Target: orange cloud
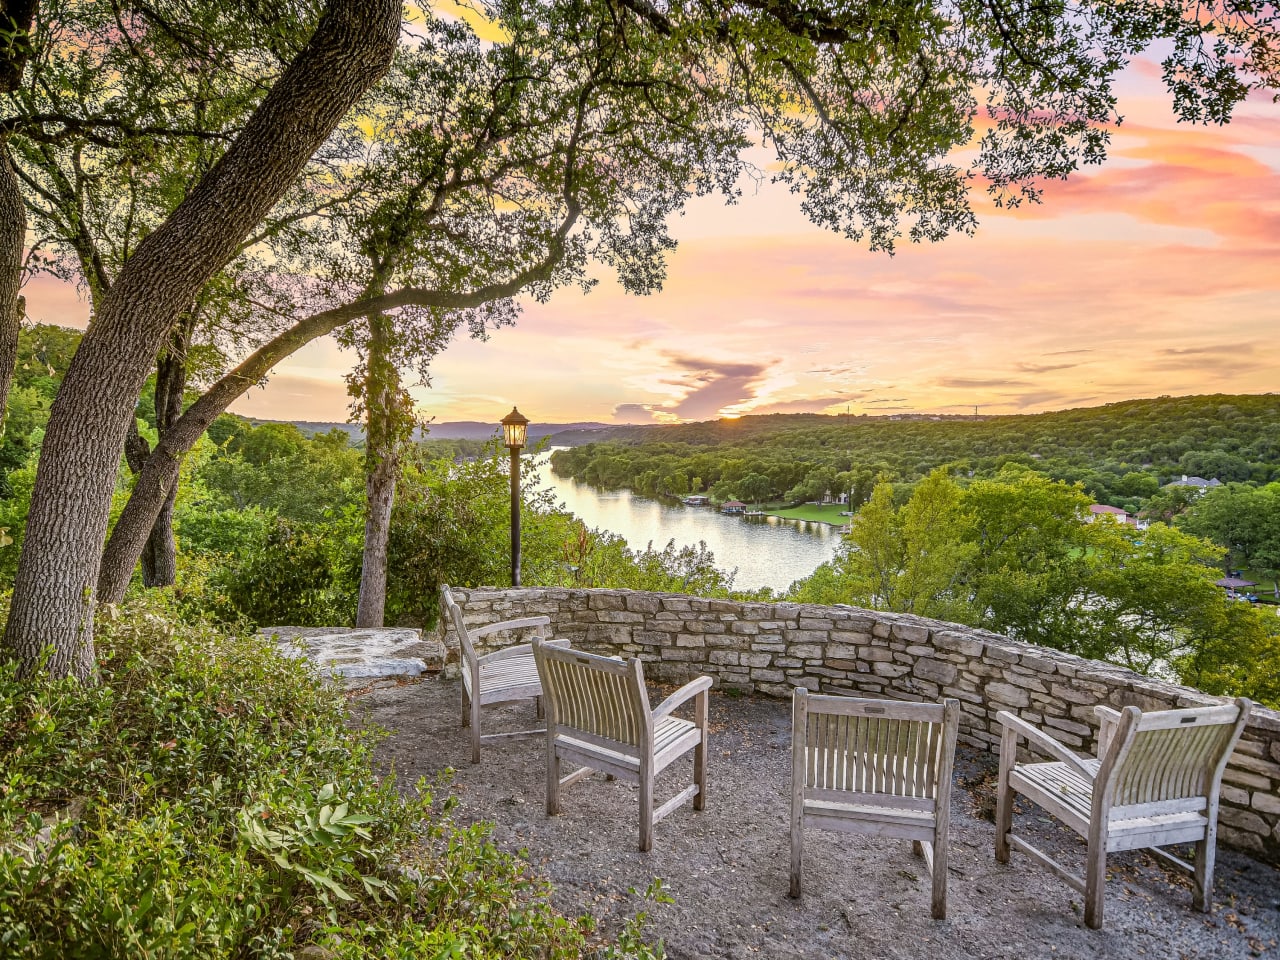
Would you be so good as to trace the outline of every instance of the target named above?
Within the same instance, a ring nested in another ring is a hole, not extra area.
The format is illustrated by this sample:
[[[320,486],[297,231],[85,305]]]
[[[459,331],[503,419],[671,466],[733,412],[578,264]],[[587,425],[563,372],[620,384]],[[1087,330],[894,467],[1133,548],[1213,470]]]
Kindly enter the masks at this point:
[[[1224,131],[1199,128],[1160,129],[1146,126],[1126,128],[1125,144],[1112,151],[1116,163],[1090,175],[1074,177],[1064,183],[1047,186],[1045,204],[1024,206],[1007,214],[1014,219],[1053,219],[1092,213],[1119,213],[1150,224],[1193,228],[1213,233],[1220,243],[1280,245],[1280,172],[1249,153],[1249,146],[1230,143]],[[1269,130],[1280,143],[1280,123],[1260,127]]]

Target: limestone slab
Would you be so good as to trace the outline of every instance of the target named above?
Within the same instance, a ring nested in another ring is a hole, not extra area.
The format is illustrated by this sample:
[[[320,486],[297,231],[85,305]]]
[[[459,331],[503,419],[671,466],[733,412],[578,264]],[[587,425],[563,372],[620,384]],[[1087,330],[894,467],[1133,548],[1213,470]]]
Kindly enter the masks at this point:
[[[274,626],[261,628],[258,633],[274,638],[285,656],[308,658],[322,671],[330,675],[353,679],[418,675],[444,666],[445,650],[442,641],[424,639],[420,631],[412,628],[359,628]]]

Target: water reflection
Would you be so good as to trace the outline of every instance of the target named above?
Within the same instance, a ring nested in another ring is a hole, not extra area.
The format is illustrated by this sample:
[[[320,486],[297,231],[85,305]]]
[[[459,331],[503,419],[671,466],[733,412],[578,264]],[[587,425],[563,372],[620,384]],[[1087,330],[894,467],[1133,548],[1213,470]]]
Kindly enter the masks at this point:
[[[705,543],[714,554],[717,566],[726,569],[738,568],[734,586],[743,590],[769,587],[782,592],[795,580],[810,575],[819,564],[830,559],[841,539],[836,528],[827,524],[770,517],[727,517],[711,507],[691,507],[641,498],[628,491],[603,491],[574,480],[554,476],[545,455],[538,460],[538,474],[544,485],[553,490],[563,505],[589,525],[621,535],[632,549],[643,549],[650,544],[661,550],[673,538],[678,545]]]

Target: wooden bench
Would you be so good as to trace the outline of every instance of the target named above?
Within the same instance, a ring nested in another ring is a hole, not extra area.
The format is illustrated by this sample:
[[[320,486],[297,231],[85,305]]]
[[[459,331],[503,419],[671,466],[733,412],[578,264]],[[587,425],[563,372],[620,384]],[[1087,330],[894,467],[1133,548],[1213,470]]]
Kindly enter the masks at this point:
[[[1146,848],[1159,857],[1193,873],[1195,880],[1194,905],[1207,913],[1211,908],[1219,790],[1225,765],[1248,719],[1252,702],[1241,697],[1234,704],[1144,713],[1132,705],[1119,712],[1104,706],[1094,708],[1101,721],[1098,758],[1080,757],[1043,732],[1004,710],[996,716],[1003,727],[998,788],[995,857],[1007,863],[1012,849],[1023,852],[1083,895],[1086,926],[1102,927],[1107,852]],[[1078,876],[1013,832],[1013,795],[1021,794],[1052,814],[1087,841],[1085,876]],[[1055,759],[1049,762],[1017,763],[1017,743],[1021,737],[1034,749]],[[1175,843],[1195,843],[1194,865],[1158,848]]]
[[[481,706],[533,699],[537,705],[538,717],[542,716],[541,698],[542,690],[530,643],[524,643],[507,647],[484,656],[477,656],[474,642],[493,633],[525,629],[546,629],[550,622],[547,616],[536,616],[494,623],[469,629],[447,585],[440,586],[441,613],[450,619],[459,638],[462,681],[462,726],[470,728],[472,752],[471,763],[480,763],[481,742],[542,735],[544,728],[481,735]],[[555,640],[552,644],[568,646],[569,640]]]
[[[950,794],[959,716],[959,701],[950,698],[939,704],[813,695],[801,687],[793,692],[790,897],[800,897],[805,823],[823,829],[913,840],[913,849],[923,856],[932,876],[931,915],[942,920],[946,915]]]
[[[533,640],[533,649],[547,706],[547,815],[560,813],[560,791],[596,769],[639,786],[639,850],[650,851],[654,825],[691,798],[695,811],[704,809],[706,788],[708,692],[713,680],[705,675],[682,686],[655,709],[651,709],[641,662],[596,656]],[[654,788],[657,774],[692,750],[694,755],[694,783],[654,810]],[[672,716],[674,710],[691,699],[695,700],[693,721]],[[583,765],[562,778],[561,763],[567,761]]]

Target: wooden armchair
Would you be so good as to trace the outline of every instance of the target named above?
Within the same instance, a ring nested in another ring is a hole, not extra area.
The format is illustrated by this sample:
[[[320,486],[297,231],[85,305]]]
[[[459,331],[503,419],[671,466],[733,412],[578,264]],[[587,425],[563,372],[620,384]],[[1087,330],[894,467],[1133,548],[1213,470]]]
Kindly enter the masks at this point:
[[[514,645],[483,656],[477,656],[474,641],[496,632],[529,628],[547,628],[551,621],[544,615],[494,623],[468,629],[462,614],[447,585],[440,585],[441,613],[449,617],[459,638],[462,680],[462,725],[471,729],[472,763],[479,763],[481,743],[544,734],[541,728],[485,735],[481,734],[481,706],[530,699],[538,704],[538,716],[542,717],[542,691],[530,643]],[[567,647],[569,640],[556,640],[549,643]]]
[[[1094,708],[1101,721],[1098,758],[1081,758],[1048,735],[1006,711],[997,714],[1003,729],[997,802],[995,859],[1007,863],[1012,848],[1025,853],[1083,895],[1085,923],[1092,928],[1102,928],[1106,856],[1109,852],[1142,848],[1195,874],[1194,906],[1208,913],[1211,905],[1219,791],[1224,767],[1248,719],[1252,703],[1243,697],[1228,705],[1143,713],[1133,705],[1118,712],[1102,705]],[[1077,876],[1013,832],[1013,794],[1022,794],[1055,816],[1087,841],[1085,875]],[[1018,738],[1026,739],[1031,747],[1056,759],[1050,762],[1017,763],[1016,753]],[[1174,843],[1195,843],[1194,866],[1158,848]]]
[[[800,897],[804,829],[806,822],[818,828],[913,840],[913,849],[923,856],[932,874],[931,914],[936,919],[946,919],[949,817],[953,764],[959,717],[959,701],[948,698],[940,704],[906,702],[813,695],[798,687],[793,693],[793,708],[790,897]]]
[[[534,639],[533,650],[547,705],[547,815],[560,813],[560,791],[596,769],[639,786],[639,850],[650,851],[654,825],[692,797],[695,811],[704,809],[706,785],[708,692],[713,680],[705,675],[685,684],[656,708],[651,709],[640,660],[601,657],[554,646]],[[693,783],[654,810],[654,784],[658,773],[691,750],[694,755]],[[691,699],[695,700],[693,721],[672,716],[674,710]],[[568,760],[583,766],[561,778],[561,763]]]

